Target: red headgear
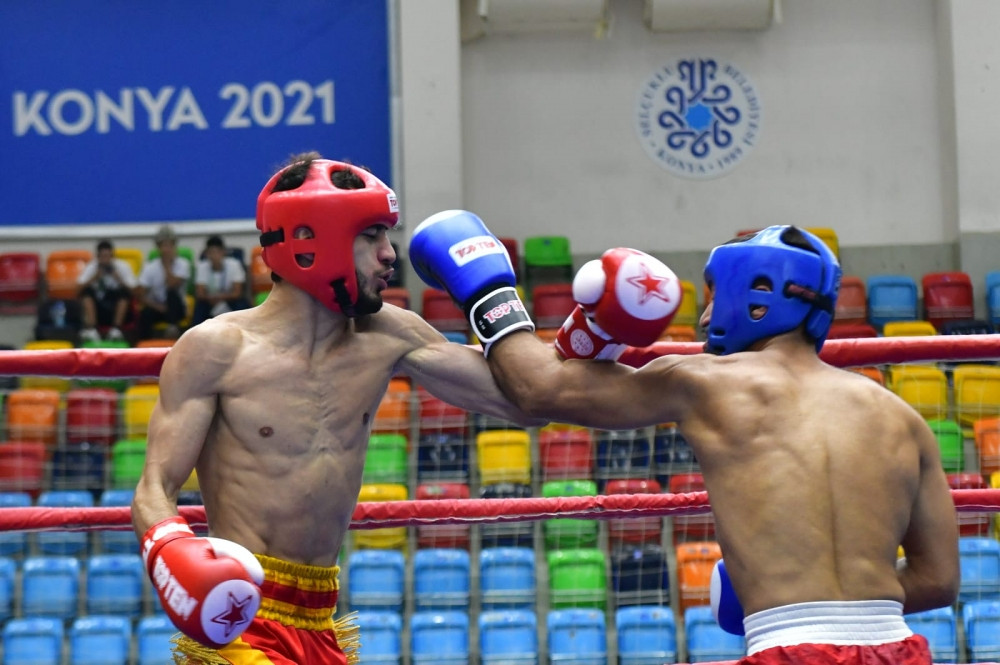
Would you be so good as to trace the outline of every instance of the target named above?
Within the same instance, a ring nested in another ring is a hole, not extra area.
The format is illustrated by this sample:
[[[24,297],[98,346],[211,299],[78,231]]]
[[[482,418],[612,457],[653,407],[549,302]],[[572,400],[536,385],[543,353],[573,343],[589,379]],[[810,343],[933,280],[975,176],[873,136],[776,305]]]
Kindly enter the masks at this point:
[[[310,294],[331,310],[342,312],[351,317],[358,297],[358,287],[353,256],[354,238],[366,228],[377,224],[392,228],[398,223],[398,205],[395,193],[371,173],[347,163],[319,159],[312,162],[306,178],[302,185],[292,190],[271,192],[284,170],[272,176],[257,199],[256,224],[261,233],[262,257],[266,265],[282,278]],[[364,181],[364,189],[341,189],[331,183],[331,174],[342,170],[349,170]],[[296,257],[303,254],[313,254],[312,265],[302,265]],[[296,238],[296,230],[307,228],[313,237]]]

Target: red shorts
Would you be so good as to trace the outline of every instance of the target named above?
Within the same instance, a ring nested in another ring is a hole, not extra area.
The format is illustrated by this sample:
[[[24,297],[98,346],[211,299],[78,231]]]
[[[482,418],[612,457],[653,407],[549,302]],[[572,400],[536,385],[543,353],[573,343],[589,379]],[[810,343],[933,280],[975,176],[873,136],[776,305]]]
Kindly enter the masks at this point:
[[[335,622],[332,618],[338,598],[338,567],[318,567],[292,563],[256,554],[265,572],[261,604],[255,619],[239,638],[219,650],[207,648],[185,637],[175,638],[175,658],[177,662],[201,665],[298,665],[304,663],[318,663],[344,665],[357,662],[357,630],[347,618]]]
[[[739,665],[853,665],[857,664],[872,665],[930,665],[932,660],[926,639],[919,635],[914,635],[903,640],[879,645],[849,645],[805,644],[783,647],[772,647],[737,661]]]

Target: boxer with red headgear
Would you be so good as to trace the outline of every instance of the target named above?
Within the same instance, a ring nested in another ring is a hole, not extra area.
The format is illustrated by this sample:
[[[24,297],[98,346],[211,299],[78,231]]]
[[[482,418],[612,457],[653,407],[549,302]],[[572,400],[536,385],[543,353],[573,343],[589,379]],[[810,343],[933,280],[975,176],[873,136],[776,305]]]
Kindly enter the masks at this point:
[[[832,319],[841,272],[836,257],[816,236],[795,227],[777,226],[713,249],[704,272],[714,297],[700,317],[709,353],[660,357],[634,370],[622,363],[566,358],[525,330],[514,330],[494,341],[487,360],[501,388],[527,412],[561,422],[615,431],[675,422],[699,462],[715,516],[716,534],[725,558],[712,589],[720,625],[734,632],[745,631],[748,655],[740,665],[882,663],[931,664],[927,640],[911,632],[901,614],[953,604],[959,585],[957,521],[935,436],[921,416],[895,394],[863,376],[827,365],[818,356]],[[632,332],[644,344],[645,323],[620,306],[622,294],[599,290],[620,300],[582,305],[560,344],[582,358],[610,357],[592,351],[602,340],[611,346]],[[590,335],[599,311],[602,336]],[[605,278],[622,273],[612,265]],[[900,545],[907,556],[896,563]]]
[[[150,421],[145,469],[136,489],[132,518],[154,587],[167,614],[184,634],[174,654],[180,663],[346,663],[357,633],[332,620],[338,596],[338,559],[359,494],[367,446],[375,414],[392,377],[409,376],[435,396],[467,410],[489,414],[525,425],[537,424],[500,394],[480,351],[450,342],[416,313],[382,303],[380,294],[390,280],[395,253],[388,235],[399,219],[393,191],[364,169],[308,154],[299,156],[272,177],[258,198],[258,221],[265,258],[276,279],[267,300],[257,307],[221,314],[185,332],[167,355],[159,378],[160,395]],[[177,513],[177,494],[195,469],[209,524],[209,538],[195,532]]]

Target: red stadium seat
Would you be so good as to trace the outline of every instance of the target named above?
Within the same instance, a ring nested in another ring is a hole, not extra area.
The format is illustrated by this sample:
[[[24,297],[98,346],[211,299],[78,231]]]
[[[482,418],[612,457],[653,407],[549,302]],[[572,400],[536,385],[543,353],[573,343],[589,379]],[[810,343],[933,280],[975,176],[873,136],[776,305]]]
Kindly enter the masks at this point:
[[[662,517],[649,517],[615,520],[608,520],[608,528],[609,546],[614,547],[622,543],[638,544],[649,543],[661,543]],[[657,494],[661,492],[661,486],[656,480],[634,479],[616,479],[608,481],[604,491],[606,495],[617,494]]]
[[[437,398],[421,387],[418,387],[418,427],[420,434],[455,434],[467,438],[469,422],[468,412],[458,407]]]
[[[538,434],[539,454],[543,481],[566,479],[584,480],[593,478],[592,463],[594,456],[594,443],[590,430],[576,427],[567,429],[542,428]]]
[[[468,550],[470,546],[470,525],[420,525],[416,527],[418,548],[456,548]],[[461,500],[470,498],[469,486],[462,483],[426,483],[418,486],[416,494],[416,500]]]
[[[843,276],[839,293],[836,303],[834,320],[836,324],[867,324],[867,294],[864,280],[856,276]]]
[[[835,320],[829,331],[827,339],[842,339],[878,337],[878,331],[872,326],[865,323],[840,323]]]
[[[507,252],[514,270],[516,282],[520,282],[522,275],[519,247],[518,241],[514,238],[510,237],[497,237]]]
[[[381,296],[384,303],[389,303],[404,309],[409,309],[409,292],[406,288],[400,287],[390,287],[385,289],[381,292]]]
[[[692,541],[700,541],[713,540],[715,533],[714,515],[709,514],[685,515],[678,515],[673,518],[673,534],[674,544]],[[668,492],[674,493],[685,493],[705,491],[704,479],[702,473],[680,473],[670,477]]]
[[[958,512],[957,516],[960,537],[974,537],[987,536],[989,532],[991,514],[987,513],[969,512]],[[946,475],[950,489],[982,489],[987,488],[988,484],[980,473],[954,473]]]
[[[40,267],[41,262],[39,253],[29,252],[12,252],[0,254],[0,304],[7,313],[28,313],[34,310],[33,304],[38,301],[41,272]]]
[[[46,446],[39,442],[7,441],[0,444],[0,492],[27,492],[35,500],[43,489],[44,475],[44,470],[47,454]]]
[[[925,319],[931,323],[940,331],[944,322],[954,320],[966,320],[974,318],[974,303],[972,282],[968,274],[960,271],[949,271],[924,274],[922,279]]]
[[[69,391],[66,395],[66,441],[71,444],[80,443],[89,443],[110,446],[117,438],[117,420],[118,394],[113,390],[101,388],[82,388]]]
[[[462,310],[455,305],[448,293],[442,290],[427,287],[422,294],[422,315],[425,320],[438,330],[443,332],[450,331],[466,331],[470,328]]]
[[[576,307],[576,303],[573,297],[572,284],[560,282],[536,285],[532,291],[532,304],[535,323],[538,328],[559,328]]]

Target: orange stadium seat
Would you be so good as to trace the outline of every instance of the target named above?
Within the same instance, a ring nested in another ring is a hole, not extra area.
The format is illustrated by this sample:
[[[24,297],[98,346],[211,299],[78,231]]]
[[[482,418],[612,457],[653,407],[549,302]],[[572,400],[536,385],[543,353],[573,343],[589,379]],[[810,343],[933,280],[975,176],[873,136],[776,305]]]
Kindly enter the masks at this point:
[[[393,378],[390,382],[386,392],[377,409],[372,426],[372,432],[403,434],[409,441],[411,417],[411,403],[412,393],[410,381],[404,378]]]
[[[980,463],[980,470],[986,477],[1000,471],[1000,418],[983,418],[973,423],[974,440]]]
[[[12,440],[41,443],[47,446],[55,446],[58,439],[58,420],[61,396],[59,392],[51,389],[26,389],[22,388],[11,392],[7,399],[7,437]]]
[[[885,379],[884,374],[880,368],[876,366],[863,366],[861,367],[856,367],[850,368],[850,370],[867,377],[884,387],[885,385]]]
[[[697,333],[694,326],[673,324],[667,327],[661,335],[659,341],[685,342],[693,342],[697,341]]]
[[[717,542],[711,541],[691,542],[679,544],[675,548],[679,603],[681,614],[689,607],[710,604],[710,583],[712,574],[716,561],[722,558],[721,548]]]
[[[271,270],[264,262],[262,256],[262,247],[255,245],[251,251],[250,274],[250,284],[252,295],[269,292],[273,285],[271,277]]]
[[[86,265],[92,258],[92,251],[80,249],[68,249],[66,250],[55,250],[49,253],[46,260],[45,277],[47,289],[46,298],[51,299],[75,299],[78,291],[77,280]]]
[[[841,285],[835,308],[835,322],[841,324],[867,324],[867,293],[864,280],[857,276],[845,275],[841,281]]]
[[[558,334],[559,328],[536,328],[535,334],[540,339],[550,345],[554,343]]]

